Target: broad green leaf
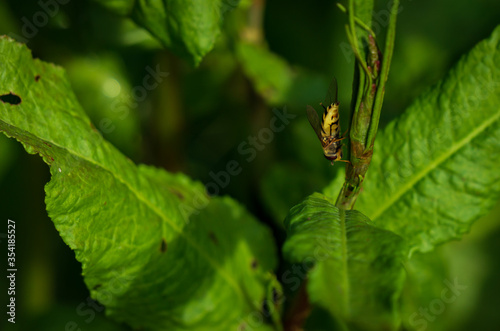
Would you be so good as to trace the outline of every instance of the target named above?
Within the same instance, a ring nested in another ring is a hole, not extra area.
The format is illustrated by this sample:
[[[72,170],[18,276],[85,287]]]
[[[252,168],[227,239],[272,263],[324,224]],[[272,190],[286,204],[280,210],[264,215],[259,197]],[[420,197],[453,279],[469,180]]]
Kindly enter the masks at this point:
[[[0,38],[0,99],[0,130],[21,142],[29,153],[39,154],[50,167],[52,178],[45,188],[47,211],[64,241],[74,250],[77,260],[81,262],[85,282],[93,297],[106,306],[106,313],[116,320],[128,323],[133,327],[151,330],[235,330],[247,323],[247,317],[262,314],[262,304],[268,297],[269,290],[277,285],[270,273],[276,264],[275,252],[270,231],[260,224],[239,205],[229,198],[210,198],[201,183],[194,182],[182,174],[170,174],[163,170],[143,165],[137,166],[121,154],[99,134],[77,102],[62,69],[32,58],[26,47],[6,38]],[[273,325],[262,323],[252,329],[273,330]]]
[[[283,249],[286,258],[292,262],[301,264],[304,269],[312,268],[308,274],[308,291],[311,302],[327,310],[342,323],[355,329],[368,330],[395,330],[399,324],[398,301],[404,280],[403,260],[407,254],[407,248],[402,238],[388,231],[375,227],[369,219],[358,211],[346,211],[336,208],[334,201],[316,193],[292,208],[285,222],[288,237]]]
[[[354,5],[356,17],[357,17],[362,21],[368,26],[370,26],[372,21],[372,16],[374,12],[373,10],[374,4],[374,0],[352,0],[354,1]]]
[[[355,207],[372,219],[377,225],[400,235],[408,241],[411,250],[430,251],[437,244],[459,238],[470,229],[472,223],[491,209],[500,197],[500,172],[498,168],[500,161],[500,71],[500,26],[489,39],[481,42],[468,54],[462,58],[443,80],[416,100],[401,117],[389,124],[377,137],[373,159],[363,185],[363,190]],[[338,194],[339,187],[328,186],[325,190],[326,195],[334,196]]]
[[[371,28],[378,28],[376,32],[381,33],[379,23],[377,20],[381,18],[377,17],[373,17],[374,13],[374,0],[348,0],[348,3],[352,1],[354,10],[354,16],[364,23],[367,26]],[[366,43],[366,39],[362,38],[366,33],[360,26],[356,26],[356,32],[358,36],[358,41],[359,45],[363,45],[363,43]],[[367,55],[367,49],[364,47],[358,47],[362,58],[366,59]],[[388,20],[387,22],[383,22],[388,25]],[[387,10],[387,15],[389,12]]]
[[[202,59],[213,47],[220,32],[223,18],[226,13],[238,6],[240,0],[139,0],[135,1],[129,0],[115,0],[111,1],[95,0],[118,14],[130,17],[138,24],[146,29],[165,46],[195,65],[199,63]]]

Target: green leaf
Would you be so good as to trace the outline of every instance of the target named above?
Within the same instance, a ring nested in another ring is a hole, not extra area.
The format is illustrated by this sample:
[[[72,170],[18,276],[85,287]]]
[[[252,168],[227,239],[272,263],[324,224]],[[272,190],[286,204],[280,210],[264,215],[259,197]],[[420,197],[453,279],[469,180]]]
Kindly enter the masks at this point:
[[[354,0],[354,2],[356,17],[360,19],[362,22],[368,26],[371,26],[372,18],[373,14],[374,0]]]
[[[371,23],[373,22],[374,5],[374,0],[348,0],[348,8],[350,8],[352,2],[352,6],[354,16],[358,19],[365,25],[371,28],[375,25]],[[362,44],[367,42],[363,40],[362,36],[364,36],[366,32],[360,26],[356,26],[356,32],[358,37],[358,41],[359,45],[364,45]],[[367,53],[367,49],[364,47],[359,47],[359,51],[363,59],[366,59]],[[348,22],[350,19],[348,17]]]
[[[237,6],[241,0],[139,0],[135,1],[129,0],[115,0],[111,1],[95,0],[118,14],[131,17],[135,22],[146,29],[165,46],[195,65],[199,64],[204,56],[212,49],[221,30],[222,20],[225,14]]]
[[[152,330],[209,330],[213,329],[234,330],[245,324],[246,317],[262,313],[262,303],[268,298],[269,288],[278,286],[270,272],[277,265],[271,232],[260,224],[239,205],[229,198],[211,198],[206,195],[204,187],[181,174],[170,174],[162,170],[143,165],[137,166],[102,138],[78,104],[62,69],[32,58],[26,47],[6,38],[0,38],[0,61],[2,68],[0,79],[0,130],[21,142],[29,153],[41,155],[50,168],[52,178],[45,188],[47,210],[62,238],[75,252],[77,260],[81,262],[85,282],[93,297],[106,306],[106,313],[116,320],[125,322],[136,328]],[[271,324],[261,323],[253,329],[274,330]]]
[[[472,223],[491,209],[500,197],[500,173],[497,168],[500,163],[500,72],[500,26],[489,39],[481,42],[467,55],[462,58],[443,80],[416,100],[401,117],[391,123],[378,135],[371,164],[363,185],[363,190],[355,207],[368,216],[379,226],[399,234],[408,241],[411,250],[430,251],[437,244],[459,238],[470,229]],[[324,189],[327,195],[336,196],[339,188],[332,185]]]
[[[402,238],[388,231],[375,227],[369,219],[358,211],[345,211],[337,208],[334,201],[315,193],[298,205],[292,208],[285,222],[288,238],[284,245],[283,250],[286,258],[295,263],[301,263],[304,268],[314,268],[309,271],[308,290],[311,302],[327,310],[341,322],[355,329],[370,330],[395,330],[399,322],[397,302],[404,282],[403,260],[407,254],[407,248]]]

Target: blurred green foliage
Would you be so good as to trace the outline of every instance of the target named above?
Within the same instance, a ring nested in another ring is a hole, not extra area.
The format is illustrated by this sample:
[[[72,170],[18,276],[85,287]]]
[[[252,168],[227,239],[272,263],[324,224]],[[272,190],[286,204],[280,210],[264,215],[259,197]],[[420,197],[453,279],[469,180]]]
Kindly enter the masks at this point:
[[[342,45],[346,43],[344,28],[347,18],[335,6],[335,1],[244,0],[235,10],[227,12],[215,45],[196,68],[167,49],[130,19],[117,15],[93,1],[72,1],[60,6],[54,16],[26,36],[26,22],[33,22],[34,15],[43,10],[37,2],[24,0],[0,2],[0,32],[27,43],[35,56],[65,67],[77,96],[97,127],[103,119],[110,118],[115,127],[113,131],[102,135],[135,161],[156,165],[171,171],[181,171],[205,183],[213,180],[210,174],[223,170],[231,159],[238,161],[244,170],[220,191],[239,200],[258,218],[274,227],[277,239],[283,238],[281,224],[289,208],[311,193],[322,189],[342,166],[333,167],[322,157],[321,148],[304,116],[306,103],[315,105],[323,99],[329,81],[334,74],[339,82],[339,97],[341,105],[341,126],[347,128],[354,60],[344,56]],[[25,154],[20,145],[2,135],[0,139],[0,192],[2,225],[8,217],[18,223],[17,242],[18,262],[24,271],[18,280],[18,289],[19,329],[54,330],[73,320],[83,329],[98,329],[97,319],[90,324],[77,308],[89,295],[80,276],[81,267],[74,259],[74,253],[63,243],[45,211],[43,186],[49,179],[49,172],[39,157]],[[500,3],[495,0],[472,2],[464,0],[418,1],[402,0],[396,38],[396,45],[382,113],[382,126],[403,111],[415,97],[442,77],[461,55],[490,34],[499,22]],[[500,241],[500,208],[473,226],[472,234],[456,245],[439,249],[439,260],[427,268],[437,265],[451,276],[466,273],[470,291],[450,306],[450,310],[429,324],[429,330],[489,330],[500,323],[496,309],[500,304],[500,286],[496,280],[500,267],[495,255]],[[273,107],[299,115],[248,163],[237,147],[269,125]],[[169,73],[168,77],[135,106],[128,106],[128,115],[120,120],[121,112],[113,111],[112,104],[131,96],[134,87],[142,86],[147,66]],[[436,293],[421,293],[423,307],[435,298]],[[460,324],[451,312],[459,304],[460,308]],[[432,288],[439,292],[443,279],[435,279]],[[5,278],[0,279],[0,288],[6,288]],[[105,315],[101,312],[95,312],[100,320]],[[387,5],[380,2],[379,9]]]

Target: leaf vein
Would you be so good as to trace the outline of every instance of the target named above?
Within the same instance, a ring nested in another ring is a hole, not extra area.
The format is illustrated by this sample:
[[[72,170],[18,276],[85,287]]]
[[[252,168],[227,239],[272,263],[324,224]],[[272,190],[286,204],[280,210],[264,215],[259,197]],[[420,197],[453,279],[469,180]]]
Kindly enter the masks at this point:
[[[416,172],[405,185],[400,186],[400,189],[393,194],[385,203],[381,204],[379,208],[371,215],[371,219],[374,221],[384,213],[388,209],[394,205],[401,197],[409,191],[422,179],[428,174],[442,164],[460,149],[479,135],[490,126],[500,119],[500,109],[495,115],[491,117],[482,124],[478,126],[462,139],[455,144],[452,144],[451,148],[443,153],[432,162],[429,162],[427,166],[423,167],[420,171]]]

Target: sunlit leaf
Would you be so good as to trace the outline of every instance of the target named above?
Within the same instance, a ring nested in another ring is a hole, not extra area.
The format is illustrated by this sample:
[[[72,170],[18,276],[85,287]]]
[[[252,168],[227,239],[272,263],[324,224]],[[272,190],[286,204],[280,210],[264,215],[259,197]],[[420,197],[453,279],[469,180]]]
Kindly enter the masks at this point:
[[[308,291],[311,302],[327,310],[343,324],[362,330],[396,330],[399,323],[398,301],[404,280],[404,271],[402,263],[407,253],[407,248],[402,238],[386,230],[379,229],[365,216],[357,211],[346,211],[336,208],[333,201],[317,193],[292,208],[285,222],[288,237],[283,249],[286,258],[292,262],[297,263],[304,269],[312,268],[308,274]]]
[[[459,238],[470,229],[472,223],[491,209],[500,197],[500,173],[497,168],[500,163],[500,72],[500,27],[495,30],[490,38],[478,44],[468,55],[464,56],[443,80],[416,100],[406,111],[404,115],[389,124],[377,137],[373,159],[363,185],[363,190],[355,207],[367,215],[379,226],[399,234],[408,241],[412,250],[429,251],[437,244]],[[324,191],[331,196],[338,195],[338,187],[331,185]]]
[[[197,65],[208,52],[212,49],[221,30],[222,20],[227,13],[238,6],[240,0],[139,0],[135,1],[127,0],[116,0],[110,1],[94,0],[118,14],[130,17],[138,24],[146,29],[164,45],[193,64]]]
[[[276,264],[275,252],[270,231],[258,222],[241,206],[229,198],[209,198],[202,185],[181,174],[170,174],[163,170],[143,165],[137,166],[121,154],[98,133],[76,100],[62,69],[32,58],[26,47],[6,38],[0,38],[0,61],[2,68],[0,79],[0,131],[22,143],[27,152],[40,155],[49,166],[52,178],[45,188],[47,211],[64,241],[74,250],[77,260],[81,262],[84,279],[93,297],[106,307],[107,314],[118,321],[126,322],[136,329],[161,330],[236,330],[248,324],[249,316],[263,315],[263,302],[267,300],[269,291],[278,286],[270,273]],[[270,322],[253,325],[253,329],[270,330],[274,329]]]

